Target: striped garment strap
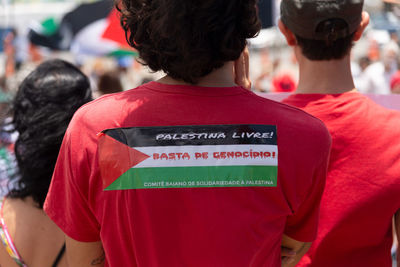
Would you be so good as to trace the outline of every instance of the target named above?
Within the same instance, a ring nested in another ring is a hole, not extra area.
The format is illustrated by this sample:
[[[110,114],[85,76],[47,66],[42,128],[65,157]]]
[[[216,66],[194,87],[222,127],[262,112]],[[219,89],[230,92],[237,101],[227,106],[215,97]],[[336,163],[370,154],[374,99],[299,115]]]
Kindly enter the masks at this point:
[[[17,250],[13,242],[6,225],[3,216],[3,206],[5,198],[6,197],[4,197],[0,199],[0,238],[8,253],[11,257],[17,264],[18,266],[23,267],[27,267],[27,266],[22,259]]]

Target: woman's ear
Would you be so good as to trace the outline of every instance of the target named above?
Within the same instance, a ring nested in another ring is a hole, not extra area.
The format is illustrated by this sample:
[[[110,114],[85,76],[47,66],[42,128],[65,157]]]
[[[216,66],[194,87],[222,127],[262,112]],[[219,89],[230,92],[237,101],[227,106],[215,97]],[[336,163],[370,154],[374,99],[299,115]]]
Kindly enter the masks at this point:
[[[297,41],[295,36],[291,31],[289,28],[287,28],[285,24],[279,18],[278,22],[278,26],[282,34],[284,35],[288,45],[290,46],[294,46],[297,45]]]
[[[355,32],[353,40],[356,41],[357,41],[361,38],[363,33],[365,29],[368,25],[370,20],[369,14],[367,12],[363,11],[362,14],[362,18],[359,26],[356,32]]]

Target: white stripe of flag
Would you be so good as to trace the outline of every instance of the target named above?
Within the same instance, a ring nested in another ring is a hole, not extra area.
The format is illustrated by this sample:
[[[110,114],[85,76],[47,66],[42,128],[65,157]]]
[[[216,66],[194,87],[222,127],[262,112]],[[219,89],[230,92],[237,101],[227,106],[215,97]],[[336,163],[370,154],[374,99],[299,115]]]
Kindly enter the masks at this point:
[[[157,167],[183,167],[206,166],[278,166],[278,147],[275,145],[251,145],[245,144],[243,145],[212,145],[190,146],[164,146],[142,147],[135,147],[133,148],[151,157],[134,166],[134,168]],[[235,153],[233,158],[228,156],[227,152],[233,152]]]

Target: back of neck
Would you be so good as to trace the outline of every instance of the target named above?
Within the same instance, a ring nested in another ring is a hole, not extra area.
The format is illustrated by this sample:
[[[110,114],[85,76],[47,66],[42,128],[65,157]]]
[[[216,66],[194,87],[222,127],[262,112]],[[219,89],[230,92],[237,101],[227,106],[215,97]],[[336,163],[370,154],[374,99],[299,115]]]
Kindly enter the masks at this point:
[[[339,94],[352,91],[355,91],[355,88],[351,72],[350,63],[350,56],[346,56],[345,58],[339,60],[319,61],[312,61],[302,56],[299,58],[299,84],[296,93],[305,94]]]
[[[226,62],[223,66],[213,71],[209,74],[203,77],[201,77],[195,85],[202,87],[231,87],[236,86],[234,81],[233,68],[233,62]],[[169,76],[165,76],[157,81],[165,84],[178,85],[193,85],[181,80],[174,79]]]

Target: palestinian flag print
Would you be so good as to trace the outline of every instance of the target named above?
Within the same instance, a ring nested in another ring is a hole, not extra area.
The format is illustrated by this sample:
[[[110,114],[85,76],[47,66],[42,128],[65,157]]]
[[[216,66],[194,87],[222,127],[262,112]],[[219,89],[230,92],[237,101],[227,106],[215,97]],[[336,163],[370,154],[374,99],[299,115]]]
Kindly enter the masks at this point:
[[[278,154],[276,125],[206,125],[204,126],[178,126],[121,128],[104,130],[99,136],[99,161],[104,190],[148,189],[159,188],[190,188],[213,187],[275,187],[277,183]]]

